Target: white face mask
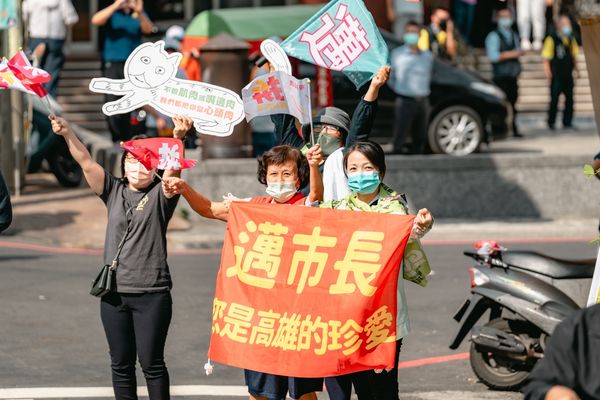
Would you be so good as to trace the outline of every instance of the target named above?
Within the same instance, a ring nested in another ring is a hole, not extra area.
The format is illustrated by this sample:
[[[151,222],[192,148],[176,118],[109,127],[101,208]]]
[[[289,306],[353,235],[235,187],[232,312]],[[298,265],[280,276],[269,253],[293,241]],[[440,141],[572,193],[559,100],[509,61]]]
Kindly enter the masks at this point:
[[[279,203],[284,203],[291,199],[297,191],[295,182],[276,181],[278,182],[268,182],[266,190],[267,194],[271,196]]]
[[[135,163],[125,162],[125,175],[130,183],[134,188],[139,189],[145,188],[150,185],[154,178],[152,171],[148,171],[140,162]]]

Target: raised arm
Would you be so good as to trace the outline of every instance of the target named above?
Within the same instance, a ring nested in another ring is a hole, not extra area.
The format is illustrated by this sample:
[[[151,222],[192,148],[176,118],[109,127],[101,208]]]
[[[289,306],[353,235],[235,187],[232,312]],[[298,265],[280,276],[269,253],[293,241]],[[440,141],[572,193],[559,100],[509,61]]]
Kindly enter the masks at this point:
[[[146,35],[152,33],[153,29],[154,29],[154,25],[147,15],[144,12],[144,5],[143,0],[133,0],[133,5],[134,17],[139,19],[142,33]]]
[[[295,125],[295,118],[288,114],[276,114],[271,116],[271,119],[275,126],[276,145],[282,145],[286,144],[299,149],[305,146],[306,143],[304,139],[299,135]]]
[[[186,116],[173,116],[172,120],[175,126],[173,130],[173,137],[180,140],[184,140],[186,135],[193,125],[193,121],[190,117]],[[175,177],[180,177],[182,171],[176,170],[166,170],[163,176],[164,178]],[[180,156],[184,159],[184,153]],[[157,114],[158,118],[161,116]]]
[[[381,87],[385,85],[390,76],[391,67],[387,66],[381,66],[371,81],[370,85],[366,93],[357,106],[353,114],[351,125],[346,140],[345,147],[349,148],[356,142],[368,140],[372,129],[377,109],[377,101]]]
[[[322,202],[324,197],[324,187],[322,177],[319,166],[323,161],[323,154],[319,145],[315,145],[308,150],[306,156],[309,163],[310,183],[309,182],[310,192],[308,198],[310,203]]]
[[[205,218],[227,221],[229,210],[229,204],[222,202],[213,202],[195,190],[184,181],[183,179],[175,177],[163,178],[163,190],[169,195],[181,194],[186,200],[194,211]]]
[[[104,185],[105,171],[99,164],[94,161],[86,148],[75,134],[67,122],[62,118],[52,115],[49,117],[52,122],[52,128],[55,134],[62,136],[65,140],[72,156],[81,167],[87,182],[94,193],[101,195],[104,189]]]
[[[91,23],[97,26],[101,26],[105,25],[114,13],[115,12],[123,7],[127,0],[115,0],[112,4],[97,12],[92,16]]]

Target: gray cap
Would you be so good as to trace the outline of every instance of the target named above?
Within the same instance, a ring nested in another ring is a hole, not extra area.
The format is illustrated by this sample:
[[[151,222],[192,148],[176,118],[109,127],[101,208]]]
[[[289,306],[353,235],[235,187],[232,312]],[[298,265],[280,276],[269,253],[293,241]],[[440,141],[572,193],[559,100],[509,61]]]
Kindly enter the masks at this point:
[[[347,134],[349,130],[351,121],[349,115],[344,111],[338,108],[334,107],[326,107],[320,111],[313,119],[313,125],[318,124],[325,124],[334,126],[338,128],[343,134]],[[310,126],[307,124],[302,127],[302,131],[305,139],[307,139],[310,135]]]

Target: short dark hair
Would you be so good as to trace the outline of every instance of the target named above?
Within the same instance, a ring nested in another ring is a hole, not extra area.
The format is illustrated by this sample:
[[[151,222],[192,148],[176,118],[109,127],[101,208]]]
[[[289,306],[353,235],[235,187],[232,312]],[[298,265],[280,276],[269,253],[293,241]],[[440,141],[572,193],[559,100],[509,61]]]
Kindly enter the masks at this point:
[[[130,153],[126,150],[124,148],[121,157],[121,177],[125,180],[126,180],[125,171],[125,159],[128,153]],[[149,136],[144,134],[134,135],[130,140],[146,139],[150,137]]]
[[[348,149],[344,156],[344,170],[347,171],[347,166],[349,155],[353,152],[357,151],[364,155],[378,170],[382,179],[385,174],[386,170],[385,157],[385,153],[380,145],[372,141],[365,141],[361,142],[356,143]]]
[[[442,6],[437,6],[433,8],[432,13],[433,14],[434,14],[438,11],[444,11],[448,13],[450,13],[450,12],[449,8]]]
[[[257,175],[258,181],[264,185],[267,185],[267,170],[270,165],[280,165],[288,161],[294,161],[297,166],[297,171],[300,182],[300,188],[305,187],[309,182],[309,166],[307,158],[302,153],[299,149],[286,145],[280,145],[274,147],[267,151],[257,158],[258,162],[258,168]]]
[[[405,25],[405,29],[404,27],[405,31],[407,27],[410,26],[414,26],[420,29],[421,27],[421,26],[417,21],[413,20],[409,20]]]

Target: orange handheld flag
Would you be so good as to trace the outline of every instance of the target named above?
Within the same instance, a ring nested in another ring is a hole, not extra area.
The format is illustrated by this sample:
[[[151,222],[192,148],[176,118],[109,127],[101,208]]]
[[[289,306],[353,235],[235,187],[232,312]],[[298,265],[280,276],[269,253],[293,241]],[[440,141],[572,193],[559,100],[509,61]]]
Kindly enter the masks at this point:
[[[305,377],[335,376],[370,369],[392,367],[394,363],[396,339],[396,290],[402,257],[415,217],[351,211],[243,203],[233,203],[230,211],[213,306],[212,332],[209,358],[220,363],[284,376]]]

